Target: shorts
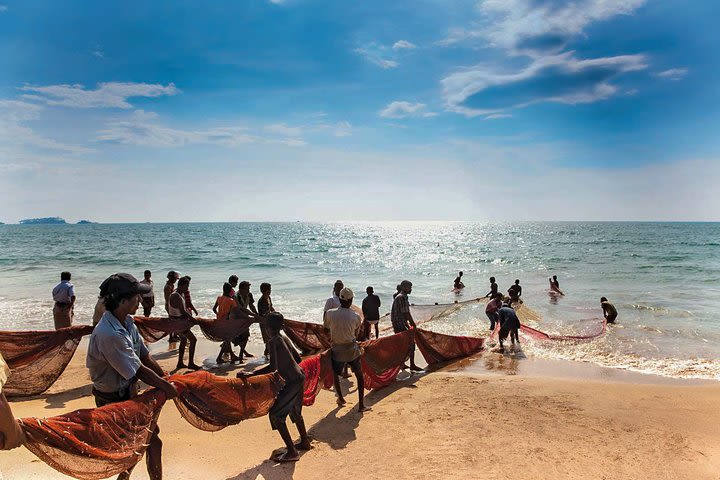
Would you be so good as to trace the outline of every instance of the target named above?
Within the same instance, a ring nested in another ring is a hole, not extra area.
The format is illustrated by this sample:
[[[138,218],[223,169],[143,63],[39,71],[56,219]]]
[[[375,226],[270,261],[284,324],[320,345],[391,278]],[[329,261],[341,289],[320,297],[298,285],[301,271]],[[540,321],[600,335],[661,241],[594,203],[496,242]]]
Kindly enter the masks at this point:
[[[333,357],[332,362],[333,370],[336,375],[341,375],[346,364],[351,366],[352,370],[355,372],[361,372],[361,358],[359,355],[357,358],[351,361],[336,361]]]
[[[278,426],[284,424],[288,415],[293,423],[295,423],[302,419],[302,412],[305,379],[304,375],[301,379],[286,383],[282,390],[280,391],[274,404],[269,411],[269,418],[272,429],[277,430]]]
[[[612,314],[607,316],[607,323],[615,323],[616,317],[617,319],[617,314]]]

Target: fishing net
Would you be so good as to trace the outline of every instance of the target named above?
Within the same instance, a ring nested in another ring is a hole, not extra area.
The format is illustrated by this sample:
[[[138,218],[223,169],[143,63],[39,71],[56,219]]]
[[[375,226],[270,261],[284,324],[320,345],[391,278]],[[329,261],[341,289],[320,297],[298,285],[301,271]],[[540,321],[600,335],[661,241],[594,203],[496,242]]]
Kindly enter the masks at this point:
[[[443,334],[421,329],[417,329],[415,333],[415,342],[429,366],[431,365],[455,359],[467,357],[482,350],[485,339],[481,338],[462,336],[455,336]]]
[[[82,337],[93,332],[93,326],[74,326],[57,330],[42,331],[0,332],[0,351],[12,372],[2,391],[8,396],[27,396],[40,394],[45,391],[55,382],[65,369],[73,356]]]
[[[25,447],[50,466],[61,472],[74,478],[90,480],[107,478],[118,474],[134,466],[143,456],[155,427],[160,412],[165,400],[164,394],[156,388],[133,399],[92,409],[84,409],[47,419],[25,418],[20,420],[26,436]]]
[[[243,313],[239,316],[220,320],[202,319],[196,319],[204,336],[209,340],[217,342],[230,341],[247,331],[251,324],[258,320]]]
[[[606,333],[607,324],[606,320],[602,320],[599,329],[595,332],[583,335],[559,335],[549,334],[533,328],[521,324],[520,331],[535,339],[542,340],[571,341],[586,341],[594,339]],[[599,321],[599,319],[592,319],[595,320]]]
[[[365,388],[369,390],[381,388],[394,382],[401,368],[408,357],[413,338],[414,331],[407,331],[373,340],[366,341],[361,343],[364,349],[364,353],[361,360]]]
[[[196,323],[187,319],[173,319],[166,317],[150,317],[134,316],[134,320],[139,332],[146,342],[151,343],[158,341],[167,335],[173,333],[180,333],[188,330]],[[207,320],[211,322],[214,320]]]
[[[330,335],[321,324],[284,319],[284,332],[293,343],[305,354],[317,352],[327,349],[331,347]]]
[[[317,396],[322,388],[330,389],[333,384],[332,368],[330,354],[329,350],[303,359],[299,366],[303,369],[305,376],[305,380],[303,398],[303,406],[309,406],[313,405]]]
[[[485,303],[489,300],[486,298],[477,298],[464,301],[444,304],[437,303],[433,304],[416,305],[410,304],[410,311],[416,326],[418,326],[449,315],[468,305],[479,303]],[[390,312],[379,319],[384,324],[388,324],[381,329],[383,332],[392,330]]]
[[[204,371],[197,371],[187,374],[170,376],[168,380],[177,384],[180,395],[174,399],[176,406],[185,420],[198,429],[206,431],[217,431],[247,419],[267,415],[274,402],[277,394],[284,383],[277,373],[241,378],[229,378],[219,377]]]
[[[519,304],[514,302],[513,307],[514,311],[515,309],[516,314],[522,323],[533,322],[537,322],[541,320],[542,316],[537,312],[528,307],[527,307],[525,303]]]

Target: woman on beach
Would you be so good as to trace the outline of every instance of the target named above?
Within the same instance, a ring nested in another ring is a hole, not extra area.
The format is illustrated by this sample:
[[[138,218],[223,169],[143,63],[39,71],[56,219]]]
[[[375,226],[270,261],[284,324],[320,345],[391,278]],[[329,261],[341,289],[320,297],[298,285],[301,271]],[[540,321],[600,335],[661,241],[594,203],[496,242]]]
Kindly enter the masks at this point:
[[[238,307],[238,303],[232,296],[232,285],[227,281],[223,286],[223,294],[217,297],[216,301],[213,307],[213,311],[216,315],[217,321],[227,321],[230,315],[231,310]],[[220,351],[216,361],[217,364],[225,363],[224,354],[230,353],[230,362],[242,361],[242,357],[235,355],[231,347],[230,341],[223,341],[221,345]]]

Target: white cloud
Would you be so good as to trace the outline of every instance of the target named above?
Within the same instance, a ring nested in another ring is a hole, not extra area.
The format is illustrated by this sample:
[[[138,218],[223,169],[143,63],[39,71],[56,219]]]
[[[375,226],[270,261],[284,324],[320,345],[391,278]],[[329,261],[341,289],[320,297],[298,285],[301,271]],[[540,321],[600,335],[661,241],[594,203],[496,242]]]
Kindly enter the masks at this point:
[[[63,143],[39,133],[26,124],[38,119],[42,106],[15,100],[0,100],[0,144],[7,147],[20,148],[28,148],[34,150],[42,150],[54,152],[62,152],[70,154],[80,154],[89,153],[94,150],[81,146]]]
[[[664,78],[672,81],[676,81],[680,80],[686,76],[688,72],[688,68],[674,68],[666,70],[656,73],[656,77]]]
[[[416,117],[431,117],[436,115],[436,113],[426,111],[426,104],[422,103],[414,103],[403,101],[394,101],[389,104],[381,111],[379,113],[380,117],[386,118],[397,119]]]
[[[167,85],[140,83],[109,82],[99,84],[95,90],[88,90],[81,85],[23,86],[20,90],[34,93],[23,98],[41,101],[48,105],[81,108],[114,108],[129,109],[133,106],[128,102],[128,98],[139,97],[151,98],[163,96],[172,96],[181,92],[173,83]]]
[[[90,53],[94,56],[98,58],[103,59],[105,58],[105,55],[101,47],[99,46],[98,46]]]
[[[587,26],[593,22],[606,20],[619,15],[630,15],[647,0],[578,0],[570,2],[563,0],[481,0],[477,6],[482,19],[470,28],[453,28],[445,39],[437,44],[448,45],[468,39],[484,38],[493,46],[506,49],[516,53],[535,55],[562,51],[571,39],[582,34]]]
[[[3,12],[7,11],[8,9],[8,7],[4,5],[0,5],[0,13]]]
[[[392,49],[396,50],[405,49],[413,49],[417,48],[416,45],[408,41],[404,40],[399,40],[393,44]]]
[[[354,50],[354,52],[364,57],[368,61],[384,69],[390,69],[398,67],[399,63],[393,59],[389,59],[385,53],[388,48],[372,43],[363,47],[359,47]]]
[[[535,103],[548,102],[571,104],[590,103],[608,98],[616,94],[619,89],[609,81],[620,74],[642,70],[647,68],[645,55],[627,55],[589,59],[576,59],[573,52],[567,52],[562,54],[535,59],[526,68],[514,73],[497,72],[482,66],[470,68],[450,75],[442,80],[443,92],[448,110],[465,114],[469,116],[499,114],[510,108],[521,108]],[[502,95],[493,95],[487,92],[493,88],[502,88]]]
[[[490,120],[507,118],[511,118],[513,116],[510,114],[503,114],[497,113],[499,114],[491,114],[486,116],[485,119],[486,120]]]
[[[351,134],[351,126],[349,122],[340,122],[333,124],[322,122],[307,125],[293,126],[282,123],[277,123],[261,126],[255,129],[240,125],[213,127],[202,129],[180,129],[161,124],[157,113],[138,110],[127,117],[110,121],[96,135],[96,141],[118,143],[128,145],[167,148],[180,147],[193,144],[217,145],[231,148],[249,144],[280,144],[294,147],[307,145],[304,135],[314,133],[325,132],[337,137],[343,137]]]

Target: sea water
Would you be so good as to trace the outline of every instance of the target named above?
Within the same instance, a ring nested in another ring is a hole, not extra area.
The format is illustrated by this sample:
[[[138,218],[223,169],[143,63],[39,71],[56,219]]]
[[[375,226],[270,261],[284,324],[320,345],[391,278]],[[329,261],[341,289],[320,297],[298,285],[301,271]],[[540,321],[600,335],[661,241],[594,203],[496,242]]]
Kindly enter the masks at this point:
[[[193,301],[202,316],[212,317],[211,307],[231,273],[251,282],[257,300],[261,281],[272,283],[274,306],[289,318],[320,322],[324,302],[337,278],[354,290],[358,304],[371,284],[383,302],[382,311],[389,311],[395,286],[405,278],[414,283],[411,301],[417,304],[465,300],[484,295],[489,291],[488,277],[495,276],[502,292],[519,278],[526,304],[543,317],[532,326],[554,334],[582,334],[597,330],[601,318],[600,297],[605,295],[619,310],[618,322],[602,338],[586,343],[530,341],[524,344],[525,355],[592,362],[599,365],[675,377],[720,379],[720,223],[466,223],[462,222],[129,224],[38,226],[0,225],[0,330],[52,329],[52,288],[58,283],[61,270],[71,271],[78,299],[75,322],[89,324],[101,281],[112,273],[126,271],[140,279],[145,268],[154,273],[157,314],[164,314],[162,290],[167,272],[172,269],[191,276]],[[465,307],[424,327],[446,333],[486,336],[489,324],[482,304]],[[548,276],[557,275],[565,296],[555,300],[548,295]],[[460,296],[451,292],[453,279],[461,269],[466,287]]]

